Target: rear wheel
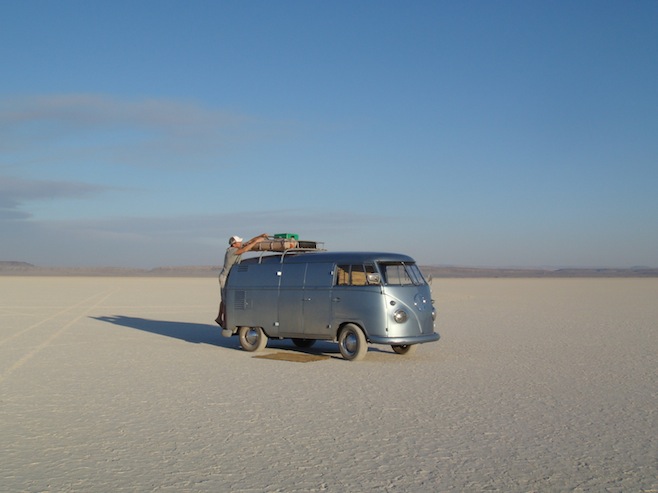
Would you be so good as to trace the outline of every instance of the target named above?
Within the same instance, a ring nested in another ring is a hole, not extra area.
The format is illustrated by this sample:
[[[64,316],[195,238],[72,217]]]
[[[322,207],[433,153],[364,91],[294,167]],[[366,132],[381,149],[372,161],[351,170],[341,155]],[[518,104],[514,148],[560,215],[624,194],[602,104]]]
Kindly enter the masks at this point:
[[[344,359],[352,361],[362,360],[365,356],[368,350],[367,341],[364,333],[359,327],[353,324],[346,324],[344,328],[341,331],[338,340],[339,350]]]
[[[307,348],[311,347],[315,344],[316,340],[312,339],[305,339],[293,338],[292,340],[295,346],[299,347],[300,348]]]
[[[243,349],[250,352],[259,351],[265,348],[267,344],[268,337],[260,327],[246,327],[244,326],[239,328],[238,334],[241,346]]]
[[[391,346],[394,352],[398,354],[404,355],[405,354],[412,354],[416,351],[417,347],[417,343],[413,345],[393,345]]]

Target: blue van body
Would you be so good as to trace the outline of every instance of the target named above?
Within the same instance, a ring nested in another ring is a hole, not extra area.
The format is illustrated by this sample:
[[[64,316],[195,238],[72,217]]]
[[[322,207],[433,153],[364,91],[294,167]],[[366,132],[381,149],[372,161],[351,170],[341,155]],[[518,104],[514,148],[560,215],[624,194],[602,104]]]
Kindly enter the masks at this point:
[[[248,350],[263,349],[268,338],[291,338],[298,346],[309,346],[316,340],[338,341],[341,352],[346,359],[361,359],[367,350],[365,342],[391,345],[396,352],[403,354],[415,349],[415,345],[438,340],[440,335],[434,331],[435,312],[429,286],[412,258],[403,254],[371,252],[290,252],[272,255],[262,255],[245,259],[233,267],[227,279],[225,306],[227,327],[232,334],[239,333],[242,347]]]

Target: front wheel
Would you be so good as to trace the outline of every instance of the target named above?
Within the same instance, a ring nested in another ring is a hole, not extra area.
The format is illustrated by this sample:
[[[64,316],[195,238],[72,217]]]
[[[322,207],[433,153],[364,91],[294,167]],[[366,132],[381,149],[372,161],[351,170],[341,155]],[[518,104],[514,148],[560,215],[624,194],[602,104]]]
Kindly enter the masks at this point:
[[[261,327],[248,327],[244,326],[239,328],[238,334],[241,346],[243,349],[250,352],[259,351],[265,348],[267,344],[268,338]]]
[[[362,360],[365,356],[368,350],[367,341],[364,333],[359,327],[353,324],[346,324],[344,328],[341,331],[338,340],[339,350],[344,359],[351,361],[355,361]]]
[[[415,345],[393,345],[391,346],[394,352],[398,354],[404,355],[405,354],[412,354],[416,351],[418,344],[413,344]]]

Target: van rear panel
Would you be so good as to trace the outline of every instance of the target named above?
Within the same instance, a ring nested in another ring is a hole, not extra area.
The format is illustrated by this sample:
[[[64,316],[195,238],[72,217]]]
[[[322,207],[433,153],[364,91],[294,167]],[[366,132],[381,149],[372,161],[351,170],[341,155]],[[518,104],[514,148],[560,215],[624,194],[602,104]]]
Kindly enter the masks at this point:
[[[263,264],[241,263],[231,269],[226,286],[226,298],[225,302],[227,323],[231,326],[238,327],[242,326],[257,327],[262,327],[269,335],[276,336],[278,328],[276,324],[279,302],[280,266],[276,264]]]

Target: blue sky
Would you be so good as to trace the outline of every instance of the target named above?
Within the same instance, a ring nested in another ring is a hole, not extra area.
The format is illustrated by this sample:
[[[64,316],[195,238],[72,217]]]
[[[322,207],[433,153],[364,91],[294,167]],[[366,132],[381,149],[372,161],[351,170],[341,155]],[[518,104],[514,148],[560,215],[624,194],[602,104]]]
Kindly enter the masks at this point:
[[[358,1],[354,2],[284,1],[22,1],[0,3],[0,259],[56,266],[109,266],[220,265],[229,235],[292,232],[336,250],[382,250],[408,253],[424,264],[491,266],[658,266],[658,1]]]

